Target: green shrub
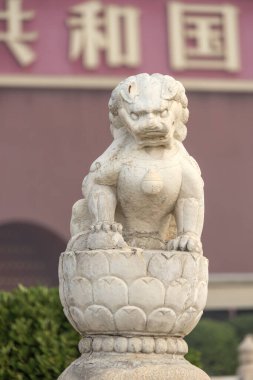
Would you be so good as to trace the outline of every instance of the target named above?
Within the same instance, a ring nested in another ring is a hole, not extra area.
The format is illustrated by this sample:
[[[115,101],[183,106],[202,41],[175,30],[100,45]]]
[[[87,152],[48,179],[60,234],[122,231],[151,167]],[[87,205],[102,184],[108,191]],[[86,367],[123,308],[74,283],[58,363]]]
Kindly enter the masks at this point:
[[[11,293],[4,292],[0,293],[0,364],[0,380],[55,380],[59,375],[69,364],[72,360],[78,357],[77,345],[79,340],[79,336],[70,325],[64,316],[60,302],[57,289],[48,289],[44,287],[29,288],[29,290],[21,286]]]
[[[189,347],[189,351],[185,358],[186,359],[191,363],[196,366],[200,368],[203,368],[203,365],[201,361],[202,356],[201,352],[193,348]]]
[[[230,324],[235,330],[239,340],[241,342],[247,334],[252,334],[253,332],[253,314],[246,314],[244,315],[240,315],[236,317],[233,318],[230,322]]]
[[[189,346],[201,352],[201,361],[203,365],[202,369],[210,375],[221,376],[230,375],[234,375],[237,367],[237,348],[239,342],[234,329],[228,322],[222,322],[205,319],[200,321],[196,328],[193,331],[186,339]]]

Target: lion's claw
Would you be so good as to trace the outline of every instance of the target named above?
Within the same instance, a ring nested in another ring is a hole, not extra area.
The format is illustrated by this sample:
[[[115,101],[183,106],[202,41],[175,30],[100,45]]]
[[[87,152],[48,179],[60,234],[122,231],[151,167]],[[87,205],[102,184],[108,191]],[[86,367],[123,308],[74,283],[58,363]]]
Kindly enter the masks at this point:
[[[119,223],[113,222],[115,223],[111,223],[104,221],[106,222],[99,222],[90,226],[90,231],[91,233],[98,232],[102,230],[106,232],[108,232],[110,231],[122,233],[122,229],[123,229],[121,224]]]
[[[100,222],[95,224],[90,227],[90,233],[88,237],[87,245],[89,249],[104,249],[123,248],[128,247],[124,240],[122,236],[122,225],[118,223],[111,223],[104,221],[106,222]]]
[[[193,252],[193,251],[197,252],[201,252],[202,250],[202,245],[200,240],[197,236],[189,234],[183,234],[169,241],[167,245],[167,249],[169,250],[186,251]]]

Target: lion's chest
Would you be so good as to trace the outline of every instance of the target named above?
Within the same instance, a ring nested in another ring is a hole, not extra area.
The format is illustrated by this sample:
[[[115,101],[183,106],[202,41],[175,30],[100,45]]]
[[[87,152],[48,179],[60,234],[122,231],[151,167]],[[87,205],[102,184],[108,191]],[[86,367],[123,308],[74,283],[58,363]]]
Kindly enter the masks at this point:
[[[154,160],[140,160],[136,159],[123,165],[120,172],[117,189],[117,196],[125,215],[131,214],[151,216],[156,212],[160,217],[172,211],[177,200],[181,185],[181,169],[177,160],[164,161]]]

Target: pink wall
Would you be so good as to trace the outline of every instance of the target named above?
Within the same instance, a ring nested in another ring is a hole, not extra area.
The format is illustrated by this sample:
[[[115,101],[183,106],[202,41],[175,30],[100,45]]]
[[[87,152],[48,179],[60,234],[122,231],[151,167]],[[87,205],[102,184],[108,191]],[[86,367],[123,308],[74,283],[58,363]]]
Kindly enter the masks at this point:
[[[36,222],[69,239],[69,223],[72,205],[81,195],[81,182],[93,160],[102,153],[111,141],[107,112],[109,92],[99,91],[16,90],[0,89],[1,136],[0,151],[1,188],[0,193],[1,224],[11,221]],[[253,237],[252,231],[253,219],[252,207],[253,181],[252,173],[253,169],[252,121],[253,117],[252,95],[241,95],[202,93],[204,94],[188,93],[191,113],[186,144],[187,149],[198,161],[201,167],[206,186],[206,214],[204,234],[204,246],[205,254],[210,260],[210,268],[212,272],[252,272],[253,259],[252,255]]]

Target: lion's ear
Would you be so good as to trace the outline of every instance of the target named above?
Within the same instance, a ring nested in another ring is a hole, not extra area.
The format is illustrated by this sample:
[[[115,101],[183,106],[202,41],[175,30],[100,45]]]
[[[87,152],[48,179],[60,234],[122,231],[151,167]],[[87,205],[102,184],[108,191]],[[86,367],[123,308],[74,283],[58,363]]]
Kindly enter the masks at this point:
[[[139,94],[136,79],[133,77],[128,79],[131,79],[125,83],[124,84],[120,92],[121,95],[124,100],[129,103],[133,103],[136,96]]]
[[[179,88],[178,82],[173,78],[167,75],[165,75],[163,80],[161,92],[161,97],[164,99],[168,100],[172,99],[176,95]]]
[[[174,134],[174,138],[181,142],[184,141],[187,135],[187,129],[183,122],[182,121],[178,121],[176,127]]]

